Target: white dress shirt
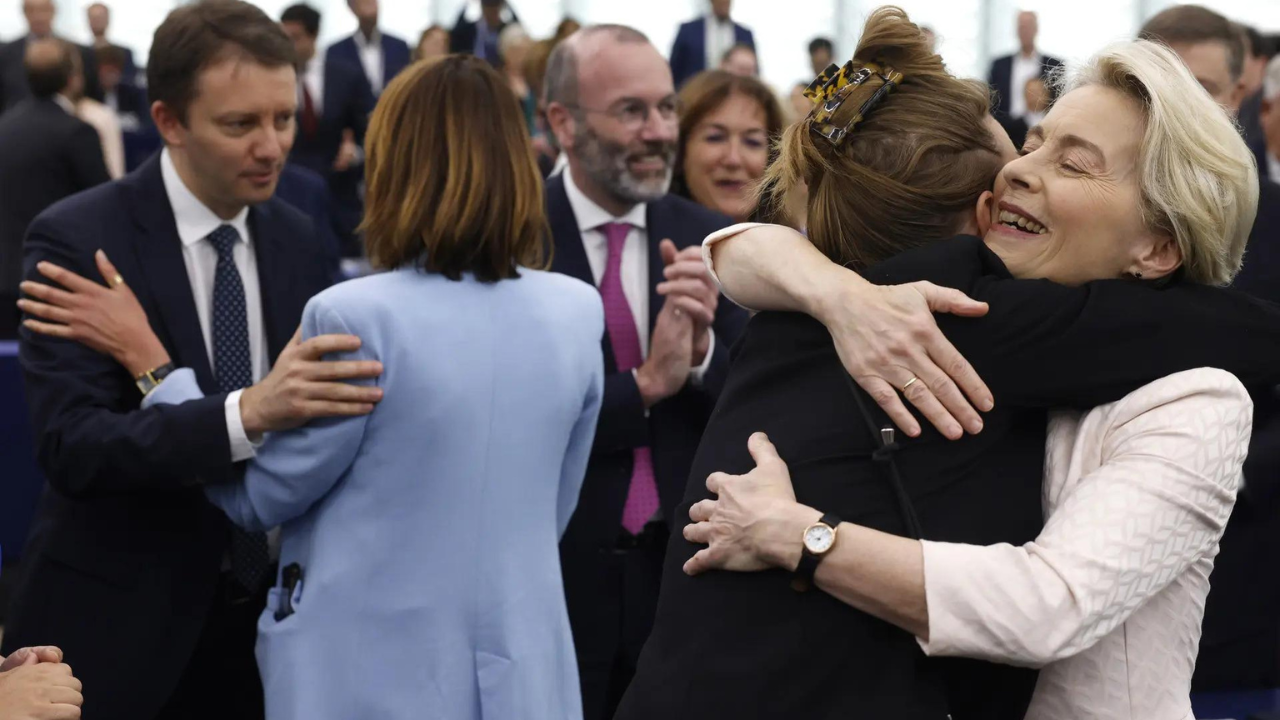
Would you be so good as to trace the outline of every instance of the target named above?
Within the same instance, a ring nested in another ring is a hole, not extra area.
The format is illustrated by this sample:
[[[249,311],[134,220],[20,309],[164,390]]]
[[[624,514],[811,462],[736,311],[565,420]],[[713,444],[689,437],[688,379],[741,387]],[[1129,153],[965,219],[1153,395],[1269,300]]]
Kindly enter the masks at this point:
[[[1273,154],[1268,152],[1266,155],[1266,159],[1268,175],[1271,180],[1276,182],[1280,182],[1280,160]]]
[[[623,291],[634,317],[640,342],[642,357],[647,358],[649,347],[650,288],[649,265],[649,238],[647,232],[647,205],[637,205],[621,217],[616,217],[586,197],[575,183],[571,168],[563,172],[568,200],[576,218],[595,284],[599,286],[608,261],[608,242],[601,226],[612,222],[628,223],[631,228],[624,245],[620,271]],[[701,365],[691,370],[691,380],[696,384],[701,383],[715,350],[714,331],[710,331],[711,339],[706,356]]]
[[[233,255],[245,292],[252,374],[255,383],[263,378],[270,365],[263,321],[261,292],[255,256],[247,223],[248,207],[231,220],[223,221],[193,194],[179,176],[168,149],[164,149],[161,159],[162,178],[175,219],[179,237],[183,247],[183,257],[211,367],[214,361],[212,314],[214,284],[218,255],[207,237],[222,224],[229,224],[238,232],[242,241],[234,246]],[[255,455],[255,447],[246,434],[240,412],[240,390],[229,394],[225,405],[227,425],[233,463],[248,460]]]
[[[375,30],[371,38],[366,39],[364,33],[358,30],[354,35],[354,39],[363,68],[375,96],[379,96],[383,89],[385,68],[380,31]]]
[[[300,110],[304,107],[302,92],[302,88],[304,84],[312,99],[313,109],[318,121],[323,115],[324,83],[324,55],[318,52],[309,62],[301,76],[298,92],[298,106]]]
[[[705,46],[707,55],[706,64],[706,69],[714,69],[718,68],[725,54],[735,45],[736,35],[734,22],[730,19],[721,20],[712,13],[706,17],[706,37]]]
[[[1030,58],[1025,57],[1019,52],[1013,56],[1011,79],[1011,88],[1009,89],[1010,115],[1015,118],[1023,118],[1027,111],[1025,89],[1028,82],[1034,78],[1041,76],[1043,70],[1040,53],[1036,51]]]

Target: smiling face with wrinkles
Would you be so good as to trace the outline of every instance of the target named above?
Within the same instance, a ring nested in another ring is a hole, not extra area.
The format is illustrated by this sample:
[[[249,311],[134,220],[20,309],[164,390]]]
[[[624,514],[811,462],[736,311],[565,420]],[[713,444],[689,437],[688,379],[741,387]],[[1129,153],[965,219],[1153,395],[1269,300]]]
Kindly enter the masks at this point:
[[[1006,165],[996,181],[994,201],[988,211],[991,224],[985,235],[986,244],[1001,257],[1014,277],[1049,279],[1066,284],[1079,284],[1090,280],[1121,277],[1139,267],[1147,278],[1169,273],[1178,266],[1177,250],[1167,233],[1155,232],[1143,221],[1139,163],[1145,130],[1145,116],[1140,103],[1114,89],[1087,85],[1062,96],[1043,123],[1030,131],[1020,157]]]

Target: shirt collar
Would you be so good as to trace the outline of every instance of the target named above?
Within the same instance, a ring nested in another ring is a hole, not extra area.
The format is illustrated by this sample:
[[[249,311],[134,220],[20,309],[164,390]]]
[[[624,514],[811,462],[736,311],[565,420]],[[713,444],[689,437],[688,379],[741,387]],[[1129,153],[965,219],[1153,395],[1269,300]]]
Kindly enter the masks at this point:
[[[77,114],[75,105],[72,101],[62,94],[55,94],[51,99],[69,114],[73,116]]]
[[[1268,168],[1268,175],[1273,182],[1280,182],[1280,160],[1273,154],[1269,152],[1266,155],[1266,160]]]
[[[637,204],[621,217],[615,217],[588,198],[578,187],[573,179],[571,167],[566,167],[562,174],[565,180],[566,193],[578,224],[579,232],[595,230],[608,223],[617,222],[625,223],[640,229],[646,228],[646,204]]]
[[[163,183],[174,215],[180,240],[184,246],[190,246],[201,241],[223,224],[230,224],[239,234],[241,239],[251,248],[251,239],[247,225],[248,207],[243,208],[235,217],[228,221],[222,220],[190,191],[179,175],[172,160],[169,149],[165,148],[161,155],[161,167]]]
[[[364,33],[357,29],[354,37],[354,41],[360,49],[365,50],[375,47],[381,48],[381,34],[379,29],[375,29],[370,39],[366,39]]]

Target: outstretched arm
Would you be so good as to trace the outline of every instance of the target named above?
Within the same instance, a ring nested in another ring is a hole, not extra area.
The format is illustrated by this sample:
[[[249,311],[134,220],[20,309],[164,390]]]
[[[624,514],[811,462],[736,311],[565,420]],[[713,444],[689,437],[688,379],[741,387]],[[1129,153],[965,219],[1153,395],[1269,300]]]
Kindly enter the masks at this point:
[[[749,309],[803,312],[817,318],[832,331],[841,359],[862,388],[881,406],[898,427],[911,436],[919,435],[920,425],[902,403],[899,391],[944,435],[955,440],[966,430],[975,435],[983,426],[975,406],[984,412],[994,406],[991,393],[972,367],[939,330],[931,313],[935,311],[974,317],[987,313],[987,304],[973,301],[958,291],[924,282],[893,286],[874,286],[854,272],[833,263],[797,231],[778,225],[740,224],[713,234],[704,242],[704,258],[726,297]]]

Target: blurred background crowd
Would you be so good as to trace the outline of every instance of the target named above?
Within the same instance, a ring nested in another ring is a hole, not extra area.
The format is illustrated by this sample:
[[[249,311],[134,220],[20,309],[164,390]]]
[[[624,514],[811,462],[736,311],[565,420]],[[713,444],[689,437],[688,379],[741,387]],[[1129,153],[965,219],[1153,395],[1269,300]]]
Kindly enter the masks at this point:
[[[498,69],[518,99],[544,178],[562,173],[566,162],[547,123],[544,80],[554,48],[584,25],[618,22],[638,29],[667,54],[680,102],[656,111],[679,114],[672,192],[738,222],[763,218],[751,191],[771,160],[771,140],[813,106],[802,92],[819,72],[848,58],[863,18],[879,0],[464,0],[258,0],[257,4],[279,22],[293,44],[298,64],[298,133],[276,194],[316,221],[318,249],[335,279],[370,273],[358,231],[364,212],[364,140],[370,114],[389,81],[417,60],[453,53],[474,54]],[[0,538],[5,572],[0,580],[0,626],[6,609],[4,578],[13,578],[43,481],[36,467],[16,356],[22,240],[32,219],[59,199],[138,169],[163,145],[147,100],[147,61],[153,28],[178,4],[175,0],[2,0],[0,9],[0,107],[0,494]],[[1268,182],[1280,180],[1280,0],[1207,0],[1204,7],[1178,6],[1171,0],[906,0],[899,3],[934,36],[935,48],[955,73],[987,80],[996,99],[995,115],[1017,145],[1044,116],[1054,96],[1053,73],[1115,40],[1135,37],[1143,27],[1177,51],[1212,97],[1232,112],[1255,155],[1264,190],[1251,248],[1280,244],[1280,210]],[[1280,581],[1274,560],[1280,553],[1280,518],[1240,505],[1223,542],[1224,551],[1207,616],[1197,691],[1273,692],[1280,687]],[[29,98],[52,100],[97,131],[90,141],[33,112]],[[1274,300],[1280,293],[1280,269],[1262,260],[1240,279],[1241,288]],[[617,121],[643,126],[651,107],[616,109]],[[31,170],[55,159],[74,166],[55,181]],[[1280,452],[1278,441],[1252,451],[1264,462]],[[34,42],[52,37],[67,41],[59,47]]]

